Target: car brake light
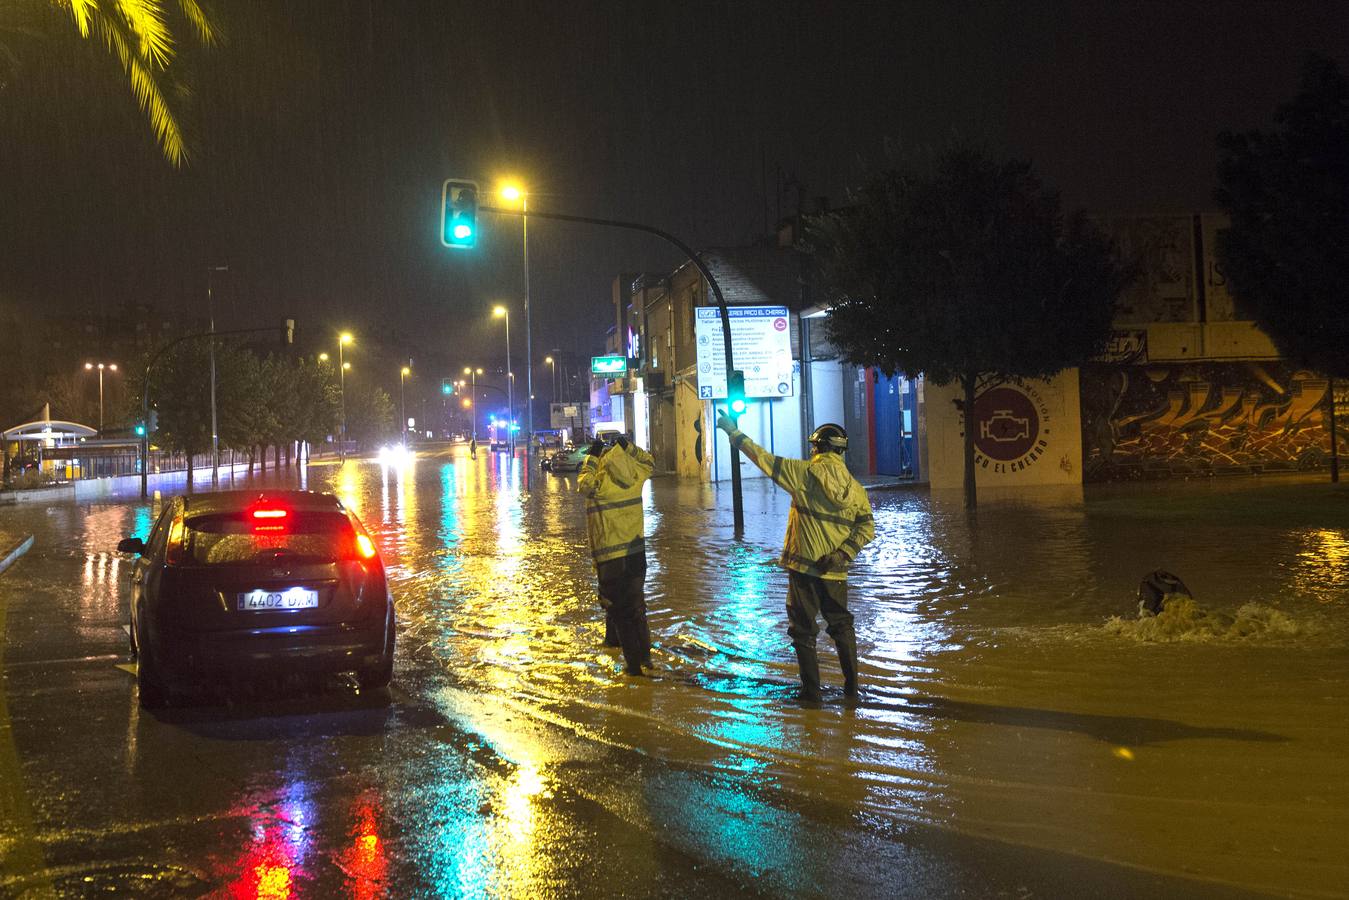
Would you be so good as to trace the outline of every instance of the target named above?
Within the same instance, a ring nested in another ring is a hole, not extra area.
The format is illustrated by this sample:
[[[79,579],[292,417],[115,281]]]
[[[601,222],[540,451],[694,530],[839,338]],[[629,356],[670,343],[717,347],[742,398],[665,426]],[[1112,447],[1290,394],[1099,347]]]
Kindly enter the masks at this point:
[[[371,539],[366,535],[362,533],[356,533],[355,544],[358,555],[365,559],[374,559],[377,555],[377,550]]]
[[[165,557],[165,564],[170,565],[176,565],[182,563],[185,557],[184,542],[186,527],[182,514],[175,516],[170,526],[167,538]]]
[[[253,519],[285,519],[288,515],[288,511],[284,509],[255,509],[252,513]]]

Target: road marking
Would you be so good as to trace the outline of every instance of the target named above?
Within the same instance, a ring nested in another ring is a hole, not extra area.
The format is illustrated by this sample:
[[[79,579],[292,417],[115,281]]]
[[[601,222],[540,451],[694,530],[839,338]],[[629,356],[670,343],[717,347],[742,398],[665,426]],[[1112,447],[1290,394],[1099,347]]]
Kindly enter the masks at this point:
[[[26,893],[31,896],[56,897],[48,870],[42,846],[37,839],[31,808],[25,788],[11,721],[8,712],[3,676],[7,610],[7,603],[0,601],[0,822],[6,823],[5,832],[0,832],[0,860],[7,875],[5,881],[27,887]]]

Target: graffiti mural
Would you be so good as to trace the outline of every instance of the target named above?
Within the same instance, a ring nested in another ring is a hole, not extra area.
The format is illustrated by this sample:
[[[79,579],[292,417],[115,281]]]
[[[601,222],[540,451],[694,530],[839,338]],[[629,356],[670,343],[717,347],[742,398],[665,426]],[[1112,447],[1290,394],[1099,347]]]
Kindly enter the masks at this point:
[[[1083,445],[1086,481],[1103,481],[1210,474],[1311,470],[1327,466],[1330,452],[1326,378],[1284,363],[1216,363],[1086,367],[1081,371]],[[1345,446],[1345,420],[1341,417],[1337,429],[1342,450]]]

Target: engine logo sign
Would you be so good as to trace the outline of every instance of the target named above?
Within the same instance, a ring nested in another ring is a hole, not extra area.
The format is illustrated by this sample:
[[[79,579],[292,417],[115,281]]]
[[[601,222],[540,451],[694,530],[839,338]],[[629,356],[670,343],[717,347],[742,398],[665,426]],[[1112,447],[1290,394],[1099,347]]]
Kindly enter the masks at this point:
[[[1030,384],[1020,381],[1003,383],[984,391],[976,398],[974,408],[975,466],[1000,474],[1018,472],[1035,463],[1048,448],[1049,410],[1043,396]]]

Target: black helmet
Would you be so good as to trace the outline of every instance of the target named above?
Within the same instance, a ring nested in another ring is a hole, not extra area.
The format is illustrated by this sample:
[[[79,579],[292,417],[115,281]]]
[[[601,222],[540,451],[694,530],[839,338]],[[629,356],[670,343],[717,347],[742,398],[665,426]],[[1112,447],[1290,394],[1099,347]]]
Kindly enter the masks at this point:
[[[809,443],[819,451],[831,451],[840,453],[846,450],[848,442],[846,431],[839,425],[831,423],[826,423],[815,429],[809,437]]]

